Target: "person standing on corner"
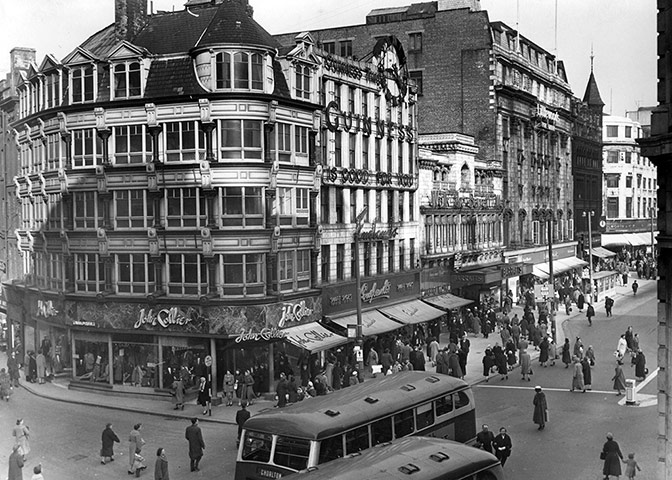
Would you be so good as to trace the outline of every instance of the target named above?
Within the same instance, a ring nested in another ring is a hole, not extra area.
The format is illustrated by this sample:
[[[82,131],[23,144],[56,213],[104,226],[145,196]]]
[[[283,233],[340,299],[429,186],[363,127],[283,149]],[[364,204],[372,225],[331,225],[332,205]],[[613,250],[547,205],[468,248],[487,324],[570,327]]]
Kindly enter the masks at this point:
[[[604,480],[608,480],[611,475],[615,475],[617,480],[622,473],[621,468],[621,460],[624,459],[617,442],[613,440],[613,434],[609,432],[606,435],[607,440],[604,444],[600,457],[604,461],[603,470]]]
[[[200,377],[198,399],[198,404],[204,407],[203,415],[206,415],[211,409],[211,401],[210,388],[209,384],[204,377]]]
[[[534,409],[533,418],[533,422],[538,425],[538,430],[542,430],[545,428],[545,424],[547,420],[548,411],[547,402],[545,394],[542,390],[542,387],[537,385],[535,388],[535,395],[533,401]]]
[[[478,433],[476,437],[476,442],[475,446],[484,450],[490,453],[493,453],[493,441],[495,437],[493,433],[489,429],[488,424],[483,424],[481,432]]]
[[[246,408],[248,404],[244,401],[242,401],[240,410],[236,414],[236,423],[238,426],[237,437],[237,441],[236,445],[238,446],[240,441],[242,431],[244,424],[251,416],[250,412]]]
[[[632,287],[633,295],[636,296],[638,289],[639,286],[636,280],[633,281]]]
[[[199,471],[199,464],[203,454],[203,449],[205,449],[205,443],[204,443],[201,430],[198,424],[198,418],[191,418],[191,425],[185,430],[185,438],[187,439],[189,446],[190,468],[190,472]]]
[[[588,304],[586,313],[587,319],[589,323],[589,326],[592,326],[592,317],[596,316],[595,315],[595,311],[593,306],[592,303],[590,304]]]
[[[492,443],[495,451],[495,455],[500,461],[503,468],[507,460],[511,453],[512,448],[512,444],[511,437],[509,436],[505,427],[501,427],[498,435],[494,439]]]
[[[101,438],[102,447],[101,448],[101,464],[105,465],[107,460],[114,461],[114,450],[113,452],[114,442],[118,443],[121,441],[116,434],[112,429],[112,423],[107,423],[105,428],[102,433]]]
[[[165,449],[160,446],[157,450],[157,458],[155,463],[154,476],[154,480],[169,480],[168,462]]]
[[[224,392],[226,400],[226,406],[232,406],[233,404],[234,391],[235,377],[231,374],[230,370],[227,370],[223,378],[224,382]]]

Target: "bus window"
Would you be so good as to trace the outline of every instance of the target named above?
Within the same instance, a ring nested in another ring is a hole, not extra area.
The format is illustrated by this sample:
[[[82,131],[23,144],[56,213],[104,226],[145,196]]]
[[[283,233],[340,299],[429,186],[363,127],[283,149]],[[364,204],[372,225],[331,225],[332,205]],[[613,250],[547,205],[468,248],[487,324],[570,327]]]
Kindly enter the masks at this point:
[[[310,450],[310,444],[309,440],[278,436],[275,449],[274,458],[274,463],[278,465],[288,467],[295,470],[306,469]]]
[[[321,441],[320,444],[319,458],[318,463],[322,464],[338,458],[343,457],[343,450],[342,435],[338,435],[333,437],[327,438]]]
[[[423,429],[433,424],[434,422],[434,412],[431,403],[427,404],[416,407],[416,426],[417,430]]]
[[[453,406],[452,393],[436,400],[436,415],[439,416],[444,415],[449,413],[453,411]]]
[[[350,454],[362,451],[369,448],[369,438],[368,425],[366,425],[350,431],[345,433],[346,447],[346,454]]]
[[[461,392],[458,392],[454,395],[455,399],[455,408],[461,408],[469,405],[469,398],[465,392],[463,391],[459,391]]]
[[[248,431],[245,436],[242,457],[243,460],[254,461],[266,463],[270,460],[271,447],[272,443],[272,436],[269,434]]]
[[[391,417],[387,417],[377,421],[371,424],[372,434],[372,444],[377,445],[383,443],[389,442],[393,439],[392,426],[392,421]]]
[[[394,426],[395,438],[399,438],[407,436],[414,432],[414,420],[413,409],[409,409],[398,414],[394,415]]]

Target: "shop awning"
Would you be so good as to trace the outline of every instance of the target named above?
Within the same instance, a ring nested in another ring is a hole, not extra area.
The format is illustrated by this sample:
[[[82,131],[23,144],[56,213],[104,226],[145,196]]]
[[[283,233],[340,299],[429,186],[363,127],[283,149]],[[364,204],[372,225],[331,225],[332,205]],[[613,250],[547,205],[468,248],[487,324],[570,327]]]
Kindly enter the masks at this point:
[[[328,330],[323,326],[316,322],[304,324],[281,330],[285,335],[285,339],[297,347],[310,351],[311,353],[323,351],[349,342],[348,338],[336,334]]]
[[[601,244],[604,246],[618,246],[631,245],[625,236],[625,234],[601,234]]]
[[[591,250],[592,255],[595,256],[602,258],[607,258],[612,257],[617,255],[613,252],[602,247],[596,247]]]
[[[534,265],[533,268],[532,274],[538,278],[539,278],[543,280],[548,279],[550,275],[549,274],[548,272],[543,270],[540,265]],[[547,268],[548,268],[548,264],[545,264]]]
[[[553,261],[553,274],[556,275],[570,270],[588,265],[588,263],[576,257],[569,257],[567,258],[559,259]],[[550,277],[550,270],[549,263],[542,263],[533,266],[533,274],[539,278],[546,279]]]
[[[642,237],[641,237],[636,233],[626,233],[624,234],[623,234],[630,245],[634,246],[638,246],[645,245],[647,242],[646,243]]]
[[[385,316],[377,310],[372,310],[368,311],[362,312],[362,336],[368,336],[375,335],[395,330],[402,327],[403,325]],[[336,318],[331,318],[331,321],[346,329],[350,325],[357,325],[357,315],[355,314],[345,316]]]
[[[645,245],[650,246],[652,242],[652,236],[651,232],[640,232],[636,234],[639,238],[642,243],[639,245]],[[654,245],[655,243],[655,235],[654,233],[653,240]]]
[[[426,322],[440,317],[446,313],[419,300],[410,301],[387,307],[377,309],[382,313],[400,322],[407,324],[416,324]]]
[[[466,299],[450,294],[445,294],[433,297],[425,298],[424,297],[423,301],[432,305],[436,307],[441,308],[448,310],[454,309],[473,303],[473,300]]]

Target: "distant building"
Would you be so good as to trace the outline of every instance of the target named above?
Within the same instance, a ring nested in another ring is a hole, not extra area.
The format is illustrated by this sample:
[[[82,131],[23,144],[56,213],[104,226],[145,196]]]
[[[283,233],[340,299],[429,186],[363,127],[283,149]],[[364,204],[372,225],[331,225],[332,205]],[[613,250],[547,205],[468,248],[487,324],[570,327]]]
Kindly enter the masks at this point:
[[[602,245],[616,251],[621,247],[646,247],[651,245],[651,223],[652,213],[657,207],[657,168],[647,157],[642,156],[636,139],[645,137],[640,123],[625,117],[615,116],[603,116],[603,143],[604,209],[606,216],[606,223],[602,237]]]

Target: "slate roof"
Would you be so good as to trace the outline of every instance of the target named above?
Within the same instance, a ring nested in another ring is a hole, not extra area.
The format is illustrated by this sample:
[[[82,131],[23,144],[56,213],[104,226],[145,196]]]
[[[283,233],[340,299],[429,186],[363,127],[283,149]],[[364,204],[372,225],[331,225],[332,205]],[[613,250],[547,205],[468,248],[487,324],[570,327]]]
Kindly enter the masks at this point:
[[[219,5],[213,18],[210,24],[198,43],[198,47],[220,44],[235,44],[256,45],[274,48],[280,47],[279,42],[263,28],[248,14],[246,6],[235,0],[229,0]]]
[[[274,59],[273,63],[274,81],[275,79],[274,88],[274,94],[280,96],[291,98],[291,93],[288,85],[281,65],[278,61]]]
[[[146,84],[145,97],[165,97],[177,95],[188,95],[200,93],[206,93],[197,81],[193,67],[193,60],[189,57],[180,57],[182,58],[164,59],[153,59]]]
[[[599,106],[603,107],[605,105],[601,98],[593,72],[591,71],[590,75],[584,96],[583,101],[592,106]]]

